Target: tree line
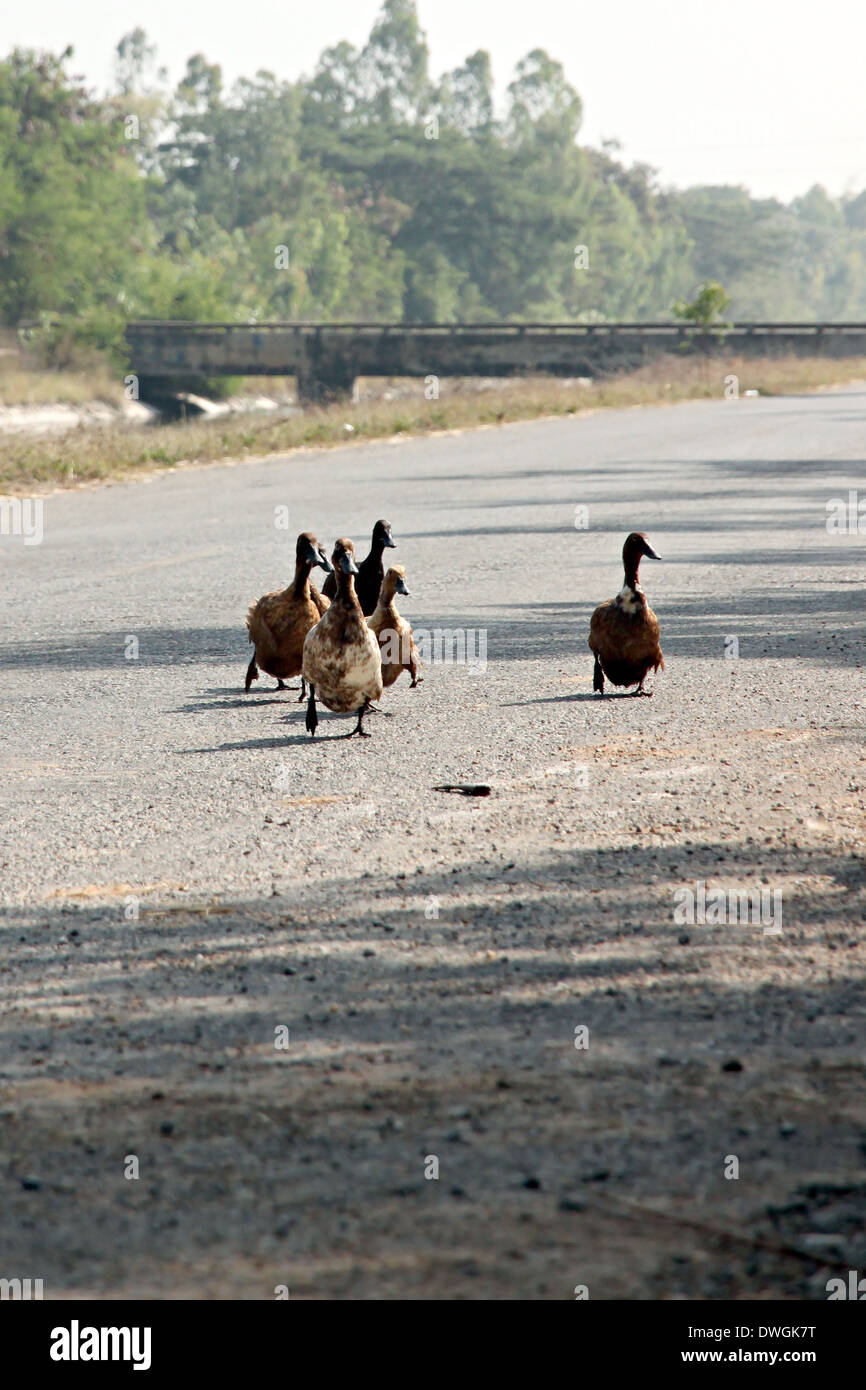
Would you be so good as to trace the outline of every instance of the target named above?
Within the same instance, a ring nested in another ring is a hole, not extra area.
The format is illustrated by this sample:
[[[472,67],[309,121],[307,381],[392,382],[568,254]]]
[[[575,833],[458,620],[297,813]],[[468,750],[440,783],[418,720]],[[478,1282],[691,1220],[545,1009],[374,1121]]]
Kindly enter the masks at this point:
[[[481,50],[435,80],[414,0],[386,0],[363,49],[344,42],[323,51],[313,75],[293,83],[263,70],[226,88],[220,67],[196,53],[175,88],[169,87],[145,31],[137,28],[118,42],[113,91],[97,96],[73,72],[73,55],[16,50],[0,62],[0,322],[61,321],[60,339],[116,350],[127,318],[265,321],[276,319],[446,321],[669,319],[674,301],[689,297],[702,279],[721,280],[731,297],[731,319],[866,319],[866,194],[833,199],[819,185],[789,203],[754,197],[737,185],[665,189],[650,166],[623,163],[613,142],[598,150],[579,144],[582,102],[559,62],[537,49],[517,64],[502,110],[497,110],[490,56]]]

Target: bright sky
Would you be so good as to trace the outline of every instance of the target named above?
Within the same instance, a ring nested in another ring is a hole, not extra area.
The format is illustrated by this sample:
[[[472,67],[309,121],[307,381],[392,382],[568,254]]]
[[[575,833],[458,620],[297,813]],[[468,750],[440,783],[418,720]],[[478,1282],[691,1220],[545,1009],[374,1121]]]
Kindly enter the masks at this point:
[[[498,88],[504,90],[516,60],[537,46],[561,61],[584,102],[583,141],[619,138],[625,157],[654,164],[665,183],[742,182],[758,195],[790,198],[819,181],[834,194],[866,188],[866,8],[861,0],[723,0],[612,0],[593,6],[570,0],[419,0],[418,11],[430,45],[433,75],[458,64],[477,47],[491,51]],[[380,7],[380,0],[147,0],[141,5],[119,4],[114,0],[6,0],[0,12],[0,56],[16,45],[57,50],[74,45],[77,69],[98,89],[109,84],[116,40],[140,23],[158,45],[160,59],[176,80],[191,53],[198,51],[221,64],[229,80],[265,67],[288,79],[312,71],[320,50],[345,38],[361,46]]]

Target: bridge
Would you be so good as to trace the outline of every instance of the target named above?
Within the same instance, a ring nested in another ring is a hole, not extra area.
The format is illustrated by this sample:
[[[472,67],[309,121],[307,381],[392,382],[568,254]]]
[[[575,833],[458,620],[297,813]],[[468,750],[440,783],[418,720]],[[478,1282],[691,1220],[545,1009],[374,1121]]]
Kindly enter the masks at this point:
[[[356,377],[507,376],[541,373],[563,377],[593,376],[635,368],[663,354],[725,351],[733,355],[756,357],[787,355],[841,357],[866,356],[866,323],[737,323],[700,331],[684,323],[525,323],[487,324],[319,323],[280,322],[255,324],[136,321],[128,325],[126,335],[131,371],[138,377],[143,398],[174,390],[195,388],[204,379],[217,376],[296,376],[300,399],[321,402],[351,395]]]

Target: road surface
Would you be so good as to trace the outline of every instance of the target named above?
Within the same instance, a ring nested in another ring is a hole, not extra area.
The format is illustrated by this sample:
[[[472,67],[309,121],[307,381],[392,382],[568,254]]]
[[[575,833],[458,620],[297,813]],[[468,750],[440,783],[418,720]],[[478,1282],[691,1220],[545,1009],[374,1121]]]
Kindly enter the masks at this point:
[[[866,486],[866,389],[806,396],[630,410],[176,471],[46,498],[42,545],[0,536],[2,772],[1,1277],[43,1277],[46,1297],[271,1298],[281,1285],[295,1298],[575,1298],[824,1298],[828,1278],[866,1264],[866,1102],[864,1098],[864,536],[827,531],[828,504]],[[325,714],[311,743],[295,696],[265,679],[245,698],[247,602],[290,578],[296,532],[353,537],[361,552],[377,517],[391,521],[411,595],[401,606],[418,630],[468,632],[487,666],[431,661],[417,691],[403,678],[384,697],[368,741],[338,739],[352,722]],[[642,580],[660,620],[666,664],[651,699],[594,699],[587,636],[591,608],[620,588],[622,540],[644,529],[666,563],[643,562]],[[763,921],[677,922],[678,891],[765,891],[782,909],[781,933]],[[439,783],[487,783],[492,794],[474,800],[432,790]]]

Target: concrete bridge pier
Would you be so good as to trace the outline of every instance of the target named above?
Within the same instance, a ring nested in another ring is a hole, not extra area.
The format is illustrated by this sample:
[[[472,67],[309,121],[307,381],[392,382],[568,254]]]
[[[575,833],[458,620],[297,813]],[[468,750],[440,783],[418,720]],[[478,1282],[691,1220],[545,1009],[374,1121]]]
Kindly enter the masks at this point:
[[[314,369],[301,369],[296,374],[299,403],[325,405],[341,402],[352,403],[356,398],[356,378],[353,372],[343,372],[322,374]]]

